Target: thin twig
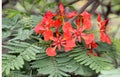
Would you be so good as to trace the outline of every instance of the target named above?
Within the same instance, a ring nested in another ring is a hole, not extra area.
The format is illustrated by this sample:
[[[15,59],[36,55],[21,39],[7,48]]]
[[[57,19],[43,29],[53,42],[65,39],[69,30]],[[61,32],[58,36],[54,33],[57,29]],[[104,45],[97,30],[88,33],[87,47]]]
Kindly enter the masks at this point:
[[[73,4],[81,0],[75,0],[71,2],[66,5],[65,6],[65,7]]]
[[[105,6],[101,5],[101,9],[103,16],[105,16],[105,12],[104,7]],[[105,1],[103,0],[99,3],[101,4]]]
[[[99,4],[100,4],[98,0],[96,0],[93,4],[93,5],[90,11],[88,12],[93,13],[94,13],[97,8],[98,8]]]
[[[33,8],[37,3],[37,1],[33,1],[32,7],[30,8],[30,12],[31,12]]]
[[[107,11],[105,15],[105,19],[107,19],[109,14],[111,10],[111,2],[110,0],[107,6]]]
[[[68,20],[68,22],[70,22],[76,19],[77,16],[81,13],[91,4],[95,1],[97,0],[89,0],[82,8],[81,7],[79,11],[78,9],[78,14],[74,17],[73,18]]]

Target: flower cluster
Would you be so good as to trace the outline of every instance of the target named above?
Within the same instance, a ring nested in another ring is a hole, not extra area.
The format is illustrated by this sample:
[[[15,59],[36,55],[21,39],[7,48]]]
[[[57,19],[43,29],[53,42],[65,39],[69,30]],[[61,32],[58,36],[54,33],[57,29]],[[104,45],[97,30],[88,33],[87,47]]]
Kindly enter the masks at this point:
[[[50,11],[46,12],[41,22],[37,24],[37,25],[34,29],[34,30],[36,33],[37,34],[42,34],[44,38],[45,41],[50,41],[52,42],[48,48],[46,50],[46,54],[49,56],[56,56],[57,54],[56,50],[62,51],[60,50],[64,49],[65,52],[67,52],[71,50],[75,47],[77,46],[76,42],[82,42],[82,40],[85,42],[86,48],[90,49],[89,55],[90,54],[94,54],[92,55],[97,56],[97,54],[92,50],[97,47],[98,47],[98,45],[95,41],[95,37],[93,33],[86,33],[86,30],[90,30],[92,27],[91,18],[91,14],[89,14],[89,13],[85,11],[82,13],[78,15],[76,12],[77,11],[72,11],[66,14],[65,11],[64,7],[62,3],[60,3],[59,6],[59,12],[56,14],[55,14]],[[100,33],[100,40],[103,42],[107,42],[105,43],[111,44],[111,41],[109,37],[105,32],[106,32],[106,25],[108,21],[109,20],[106,20],[102,21],[101,18],[100,14],[98,14],[98,20],[97,18],[98,25],[100,29],[99,31]],[[72,26],[71,22],[65,21],[68,19],[70,19],[74,17],[74,16],[78,16],[77,17],[75,20],[75,25],[77,26]]]

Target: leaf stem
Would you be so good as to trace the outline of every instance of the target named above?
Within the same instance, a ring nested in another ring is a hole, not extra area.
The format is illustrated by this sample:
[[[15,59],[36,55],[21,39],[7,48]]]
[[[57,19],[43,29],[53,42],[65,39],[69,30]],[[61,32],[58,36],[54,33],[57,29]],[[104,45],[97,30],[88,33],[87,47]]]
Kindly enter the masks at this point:
[[[41,40],[41,39],[32,35],[30,35],[30,37],[36,39],[37,40]]]
[[[85,33],[94,33],[99,32],[99,30],[96,30],[87,32]]]

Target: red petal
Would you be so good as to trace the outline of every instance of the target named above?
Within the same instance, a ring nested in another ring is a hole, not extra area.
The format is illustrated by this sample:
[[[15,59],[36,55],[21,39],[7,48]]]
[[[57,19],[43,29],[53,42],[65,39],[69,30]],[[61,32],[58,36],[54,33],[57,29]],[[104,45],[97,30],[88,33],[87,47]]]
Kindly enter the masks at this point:
[[[60,3],[59,6],[59,10],[61,14],[64,14],[64,7],[62,3]]]
[[[73,49],[73,47],[77,46],[76,45],[75,42],[76,41],[72,39],[70,40],[66,40],[66,45],[64,46],[65,52],[67,52]]]
[[[105,30],[106,26],[108,22],[108,20],[101,21],[101,16],[99,12],[97,20],[98,21],[98,25],[100,28],[100,30]]]
[[[76,11],[73,11],[66,14],[67,19],[68,18],[71,18],[75,16],[76,16]]]
[[[83,25],[84,29],[88,30],[92,28],[92,24],[90,19],[91,15],[87,12],[86,11],[81,14],[83,17]]]
[[[53,20],[51,19],[43,18],[42,21],[42,23],[46,24],[44,25],[49,25],[53,24]]]
[[[46,54],[49,56],[56,56],[57,52],[56,54],[55,48],[51,48],[49,46],[46,50]]]
[[[53,24],[54,24],[54,27],[59,28],[62,24],[62,22],[58,19],[56,20],[55,20]]]
[[[82,18],[89,19],[90,19],[91,16],[88,12],[84,11],[81,15],[84,17]]]
[[[66,32],[64,32],[64,39],[67,40],[72,38],[72,33],[68,31]]]
[[[47,41],[53,38],[53,32],[49,30],[47,30],[43,33],[44,37],[44,40]]]
[[[86,44],[90,44],[93,40],[94,42],[94,34],[89,34],[85,36],[81,36],[84,38]]]
[[[96,42],[92,42],[91,44],[93,49],[94,48],[98,47],[98,44]]]
[[[101,22],[100,30],[105,30],[106,28],[106,26],[108,22],[108,20],[103,20],[105,21]]]
[[[67,52],[73,49],[73,47],[70,47],[64,46],[65,52]]]
[[[106,42],[109,44],[111,44],[111,40],[109,36],[107,34],[106,37]]]
[[[103,32],[100,32],[100,40],[103,42],[107,42],[105,43],[111,44],[111,40],[109,36]]]
[[[83,28],[87,30],[91,29],[92,28],[92,24],[90,19],[84,19],[83,22]]]
[[[79,17],[75,20],[77,28],[79,28],[80,27],[82,22],[83,22],[82,18],[79,18]]]
[[[104,32],[100,32],[100,39],[102,42],[106,42],[106,34]]]
[[[72,29],[73,31],[72,26],[70,22],[65,22],[63,27],[62,28],[64,32],[72,31]]]
[[[101,16],[99,12],[98,14],[97,21],[100,22],[101,22]]]
[[[66,46],[69,47],[75,47],[76,46],[75,41],[76,40],[71,39],[70,40],[66,40]]]
[[[60,49],[61,51],[61,45],[59,44],[57,46],[59,51]]]
[[[81,42],[81,36],[79,36],[77,37],[79,42]]]
[[[45,29],[43,25],[42,26],[40,22],[38,25],[37,23],[37,25],[34,29],[34,31],[37,33],[35,34],[39,34],[45,31]]]
[[[44,17],[48,19],[51,19],[53,17],[53,13],[50,11],[49,11],[45,13]]]

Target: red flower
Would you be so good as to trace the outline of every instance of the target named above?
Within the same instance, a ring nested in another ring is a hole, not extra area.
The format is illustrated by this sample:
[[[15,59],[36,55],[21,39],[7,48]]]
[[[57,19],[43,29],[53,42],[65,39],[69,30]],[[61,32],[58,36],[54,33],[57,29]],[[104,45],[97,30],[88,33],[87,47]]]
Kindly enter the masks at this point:
[[[47,55],[49,56],[53,55],[52,56],[54,55],[55,57],[55,51],[57,47],[59,51],[60,50],[61,50],[63,46],[66,53],[67,52],[71,50],[72,49],[74,49],[72,48],[76,46],[75,41],[76,40],[70,39],[66,39],[61,36],[59,37],[54,37],[51,39],[53,42],[51,45],[51,47],[54,47],[52,48],[48,47],[46,51]],[[48,50],[49,50],[49,51],[48,52]]]
[[[52,18],[56,15],[54,14],[50,11],[49,11],[47,12],[46,12],[41,22],[41,23],[45,25],[50,26],[53,24],[53,19]]]
[[[62,46],[66,45],[65,44],[65,41],[62,37],[62,36],[58,37],[55,37],[51,40],[53,40],[53,43],[50,45],[52,46],[56,47],[54,46],[58,47],[59,50],[61,50]]]
[[[53,44],[52,42],[51,46],[55,46],[58,47],[59,50],[61,50],[62,46],[67,47],[72,47],[72,48],[76,46],[75,41],[72,39],[65,39],[61,36],[59,37],[55,37],[51,40],[53,40]],[[66,50],[65,49],[65,51],[66,51]]]
[[[104,33],[106,32],[101,31],[100,34],[100,38],[102,42],[107,42],[105,43],[111,44],[111,40],[109,36],[106,34]]]
[[[57,29],[62,25],[62,21],[59,19],[55,20],[54,19],[53,26]]]
[[[60,3],[59,6],[59,10],[60,14],[64,15],[64,7],[62,3]]]
[[[70,22],[65,22],[62,28],[64,32],[71,32],[73,30],[72,26]]]
[[[84,31],[83,27],[79,27],[81,28],[75,29],[73,31],[73,37],[77,39],[78,39],[79,42],[81,42],[81,38],[83,38],[84,39],[86,44],[87,44],[91,43],[94,39],[94,34],[87,34],[82,31]]]
[[[97,53],[93,51],[93,49],[98,47],[98,43],[97,45],[96,43],[92,41],[91,43],[87,45],[87,48],[91,49],[90,50],[89,54],[88,52],[89,55],[92,54],[95,56],[97,56]]]
[[[94,34],[86,34],[88,35],[82,37],[84,38],[86,44],[90,44],[94,39]]]
[[[43,34],[44,38],[45,41],[48,41],[48,40],[52,39],[53,36],[53,32],[50,29],[53,26],[53,24],[55,25],[55,27],[57,27],[62,24],[59,24],[58,20],[55,21],[55,23],[53,23],[53,19],[52,18],[53,18],[53,16],[56,16],[51,11],[46,12],[42,20],[41,23],[37,24],[37,26],[34,28],[34,30],[36,32],[36,34]],[[58,24],[56,25],[56,23]],[[57,21],[57,22],[56,22]]]
[[[46,54],[49,56],[56,56],[57,55],[56,50],[55,52],[56,47],[53,48],[49,47],[46,49]]]
[[[51,19],[43,18],[42,20],[42,24],[46,25],[47,26],[51,27],[54,21]]]
[[[37,34],[43,33],[46,29],[45,28],[41,23],[38,23],[36,27],[35,26],[34,30],[36,33]]]
[[[79,17],[81,16],[77,17],[75,21],[77,28],[80,28],[81,25],[82,27],[83,17]]]
[[[34,29],[34,30],[37,34],[41,34],[42,33],[44,37],[45,41],[46,41],[50,40],[53,36],[53,32],[50,30],[49,26],[43,26],[40,22]]]
[[[89,14],[89,13],[85,11],[79,15],[78,15],[76,20],[75,21],[76,25],[76,29],[70,22],[64,22],[69,18],[71,18],[77,15],[75,11],[70,12],[66,13],[65,14],[65,10],[64,7],[62,3],[60,3],[58,7],[59,8],[59,12],[58,14],[54,14],[50,11],[46,12],[43,18],[40,23],[38,23],[34,29],[34,30],[36,33],[37,34],[42,34],[44,38],[45,41],[49,41],[50,40],[52,42],[48,48],[46,50],[46,54],[49,56],[56,56],[57,54],[56,50],[57,48],[60,52],[62,49],[63,48],[65,52],[67,52],[71,50],[75,47],[76,47],[76,39],[79,43],[80,41],[81,43],[82,39],[84,40],[86,45],[88,49],[90,49],[89,55],[90,54],[94,54],[92,55],[97,56],[97,54],[92,50],[98,46],[94,41],[95,39],[94,34],[89,34],[85,33],[85,30],[88,30],[92,28],[91,18],[91,14]],[[107,24],[108,20],[101,21],[101,17],[99,13],[98,15],[98,19],[97,19],[99,27],[100,27],[100,38],[102,42],[108,42],[106,43],[111,44],[111,41],[109,37],[105,32],[106,31],[106,27],[105,25]]]
[[[59,12],[60,16],[68,18],[72,18],[72,17],[76,16],[76,11],[68,12],[66,15],[64,11],[65,11],[64,7],[62,3],[60,3],[58,7],[59,7],[59,10],[60,14]]]
[[[64,32],[63,36],[64,34],[64,39],[67,40],[68,40],[72,38],[72,33],[69,31],[68,31]]]
[[[90,17],[92,16],[87,12],[85,11],[81,14],[83,17],[83,25],[84,29],[88,30],[92,28],[92,25]]]
[[[103,42],[107,42],[105,43],[111,44],[111,42],[110,38],[106,33],[106,25],[108,22],[108,20],[101,21],[101,17],[99,13],[98,15],[98,19],[97,17],[98,25],[100,28],[100,40]]]
[[[51,11],[49,11],[45,13],[44,17],[48,19],[54,18],[52,17],[54,16],[56,15],[51,12]]]
[[[70,40],[66,40],[66,45],[64,47],[65,51],[67,52],[73,49],[73,47],[76,47],[75,40],[73,39],[68,39]]]
[[[46,30],[43,34],[45,42],[46,41],[48,41],[52,39],[53,37],[53,32],[50,30]]]

